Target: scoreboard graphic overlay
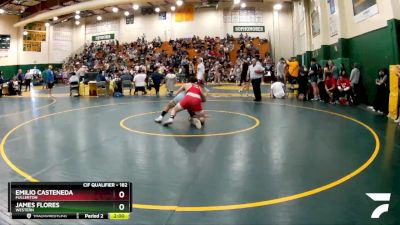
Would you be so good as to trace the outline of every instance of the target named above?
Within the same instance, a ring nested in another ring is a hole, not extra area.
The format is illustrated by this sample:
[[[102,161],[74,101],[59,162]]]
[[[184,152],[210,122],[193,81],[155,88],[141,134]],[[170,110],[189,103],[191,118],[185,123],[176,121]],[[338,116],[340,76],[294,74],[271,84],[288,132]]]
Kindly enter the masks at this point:
[[[128,219],[132,210],[132,183],[128,182],[42,182],[38,183],[18,182],[10,182],[8,185],[8,192],[9,196],[8,203],[8,212],[10,212],[13,219],[104,219],[119,220]]]

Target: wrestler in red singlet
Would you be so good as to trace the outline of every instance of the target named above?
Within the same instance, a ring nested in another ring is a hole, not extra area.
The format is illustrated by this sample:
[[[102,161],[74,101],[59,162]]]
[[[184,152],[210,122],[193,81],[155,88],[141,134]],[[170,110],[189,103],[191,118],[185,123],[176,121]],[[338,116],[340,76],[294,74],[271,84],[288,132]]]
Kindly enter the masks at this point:
[[[201,89],[198,85],[192,84],[192,86],[187,90],[187,94],[185,96],[179,103],[183,109],[189,110],[195,112],[202,111],[202,99],[201,97],[202,93]]]
[[[205,96],[201,89],[201,85],[195,84],[192,81],[191,84],[186,84],[181,88],[186,90],[186,94],[184,98],[171,110],[171,115],[169,119],[162,124],[165,126],[167,126],[173,123],[175,118],[176,114],[183,110],[187,110],[193,112],[194,114],[190,120],[192,124],[196,126],[199,130],[205,122],[205,115],[202,106],[202,102],[205,102]]]

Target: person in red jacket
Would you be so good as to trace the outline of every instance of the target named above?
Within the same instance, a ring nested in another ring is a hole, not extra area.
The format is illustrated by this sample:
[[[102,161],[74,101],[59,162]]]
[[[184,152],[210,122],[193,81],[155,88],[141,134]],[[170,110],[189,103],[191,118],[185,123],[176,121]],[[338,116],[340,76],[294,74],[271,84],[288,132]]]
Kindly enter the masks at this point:
[[[326,75],[325,79],[324,84],[325,82],[325,88],[327,95],[325,101],[325,102],[334,103],[335,103],[336,97],[336,90],[337,92],[336,85],[336,80],[333,78],[331,73],[330,72],[326,72],[325,77]]]
[[[346,75],[344,75],[340,74],[337,83],[338,94],[339,98],[347,98],[348,103],[353,103],[353,90],[352,92],[350,81]]]

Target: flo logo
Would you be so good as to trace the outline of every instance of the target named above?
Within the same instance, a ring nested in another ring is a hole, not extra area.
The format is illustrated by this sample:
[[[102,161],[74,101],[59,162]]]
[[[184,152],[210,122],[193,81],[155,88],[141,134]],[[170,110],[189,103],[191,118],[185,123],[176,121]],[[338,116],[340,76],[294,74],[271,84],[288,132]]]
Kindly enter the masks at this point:
[[[379,202],[389,202],[391,194],[389,193],[366,193],[366,195],[370,197],[373,200]],[[379,206],[372,212],[371,217],[371,218],[376,219],[380,218],[380,217],[383,213],[388,212],[389,208],[389,204],[383,204]]]

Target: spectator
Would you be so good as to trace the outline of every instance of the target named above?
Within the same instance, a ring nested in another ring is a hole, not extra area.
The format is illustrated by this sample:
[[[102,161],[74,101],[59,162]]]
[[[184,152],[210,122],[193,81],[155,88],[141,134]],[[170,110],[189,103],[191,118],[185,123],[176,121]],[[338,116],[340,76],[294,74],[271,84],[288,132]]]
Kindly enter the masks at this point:
[[[313,99],[311,100],[320,100],[320,93],[318,85],[318,81],[320,78],[321,70],[321,66],[317,63],[315,58],[312,58],[311,61],[311,65],[309,73],[309,81],[311,84],[313,91]]]
[[[343,63],[341,63],[340,68],[339,75],[340,75],[344,76],[348,78],[348,77],[345,67]]]
[[[22,69],[18,69],[18,74],[17,72],[16,78],[18,82],[18,95],[22,95],[22,87],[25,75],[23,74]]]
[[[336,80],[333,78],[331,73],[329,72],[328,71],[325,75],[325,86],[326,94],[328,94],[324,97],[327,97],[324,99],[326,103],[330,102],[328,103],[334,104],[336,99]]]
[[[389,71],[385,68],[378,71],[378,78],[376,79],[376,83],[377,89],[376,96],[373,103],[373,106],[369,106],[368,108],[375,112],[375,111],[381,114],[387,115],[388,113],[389,93]]]
[[[261,81],[264,71],[264,69],[261,64],[256,58],[252,59],[252,65],[249,66],[248,73],[249,76],[253,87],[253,90],[255,98],[254,101],[258,102],[262,100],[261,91]]]
[[[70,84],[75,82],[79,83],[79,78],[75,72],[72,72],[70,78],[69,77],[69,82]]]
[[[13,79],[9,81],[8,84],[8,94],[9,96],[13,96],[17,94],[17,92],[15,88],[15,79]],[[18,85],[18,82],[17,83]]]
[[[197,70],[197,74],[196,77],[198,81],[206,82],[205,77],[205,69],[204,65],[203,60],[204,59],[200,58],[198,60]]]
[[[353,103],[353,93],[351,89],[351,86],[350,81],[347,77],[346,75],[339,74],[339,78],[337,82],[338,95],[341,99],[345,97],[347,100],[347,104],[352,103]]]
[[[241,79],[242,67],[243,61],[239,57],[236,61],[235,65],[233,69],[233,73],[236,79],[236,83],[237,81],[239,84],[239,86],[241,86],[240,81],[241,83]]]
[[[328,62],[326,63],[321,74],[323,75],[319,77],[318,82],[318,87],[321,101],[327,102],[327,99],[329,99],[329,95],[326,90],[325,84],[326,78],[328,73],[329,74],[331,75]]]
[[[144,72],[143,68],[140,68],[138,72],[139,73],[135,75],[134,79],[135,89],[134,94],[137,95],[140,90],[144,95],[147,95],[146,88],[145,89],[146,83],[146,79],[147,77],[145,73]]]
[[[85,75],[85,73],[89,72],[88,71],[88,68],[84,65],[82,65],[78,70],[76,73],[77,73],[77,77],[78,76],[80,81],[82,81]]]
[[[114,76],[114,79],[112,80],[114,91],[114,97],[119,97],[123,96],[122,82],[120,73],[118,72],[116,72]]]
[[[334,63],[331,59],[327,61],[329,62],[328,63],[330,72],[335,80],[337,80],[339,75],[339,71],[337,67],[336,67]]]
[[[298,90],[298,99],[301,100],[307,101],[308,100],[309,86],[308,82],[308,78],[307,73],[308,75],[307,67],[301,65],[298,80],[299,87]]]
[[[277,80],[275,78],[271,86],[271,97],[274,98],[281,99],[285,98],[284,85],[280,80]]]
[[[292,57],[290,61],[288,60],[287,59],[286,63],[289,67],[288,70],[289,74],[288,81],[290,84],[295,83],[297,78],[298,78],[299,72],[299,63],[295,57]]]
[[[326,74],[332,74],[330,70],[330,67],[328,62],[327,61],[323,69],[323,80],[327,79],[326,78]]]
[[[33,76],[32,72],[28,70],[26,74],[25,75],[25,92],[30,91],[31,89],[31,82],[33,78]]]
[[[189,62],[189,77],[190,77],[194,76],[195,72],[195,67],[194,65],[195,61],[194,59],[190,61]]]
[[[241,67],[241,77],[239,86],[243,85],[242,84],[242,83],[246,83],[246,79],[248,83],[248,71],[250,60],[250,58],[246,58],[248,59],[244,59]]]
[[[214,78],[214,82],[216,85],[220,85],[221,81],[221,68],[222,70],[220,63],[217,61],[214,66],[213,68]]]
[[[153,82],[153,87],[155,88],[156,96],[159,97],[159,92],[161,84],[163,80],[163,75],[159,73],[159,68],[156,67],[154,71],[151,76],[151,78]]]
[[[170,69],[170,70],[167,74],[165,78],[166,80],[166,85],[168,96],[173,96],[173,91],[174,93],[175,86],[177,79],[176,80],[176,75],[174,74],[172,69]]]
[[[350,75],[350,82],[352,89],[354,97],[353,102],[354,100],[354,104],[358,104],[359,102],[360,87],[359,83],[360,79],[360,71],[357,63],[354,63],[353,68]]]
[[[54,86],[55,78],[52,65],[49,65],[47,70],[45,71],[47,87],[49,91],[48,92],[49,96],[52,97],[53,97],[52,92],[52,90]]]
[[[249,69],[250,58],[243,60],[241,76],[240,86],[243,82],[244,84],[244,86],[238,92],[242,94],[245,90],[246,92],[246,96],[248,96],[250,87],[250,84]]]
[[[275,75],[277,80],[284,81],[285,71],[285,59],[283,58],[281,58],[278,62],[276,66],[276,75]]]

